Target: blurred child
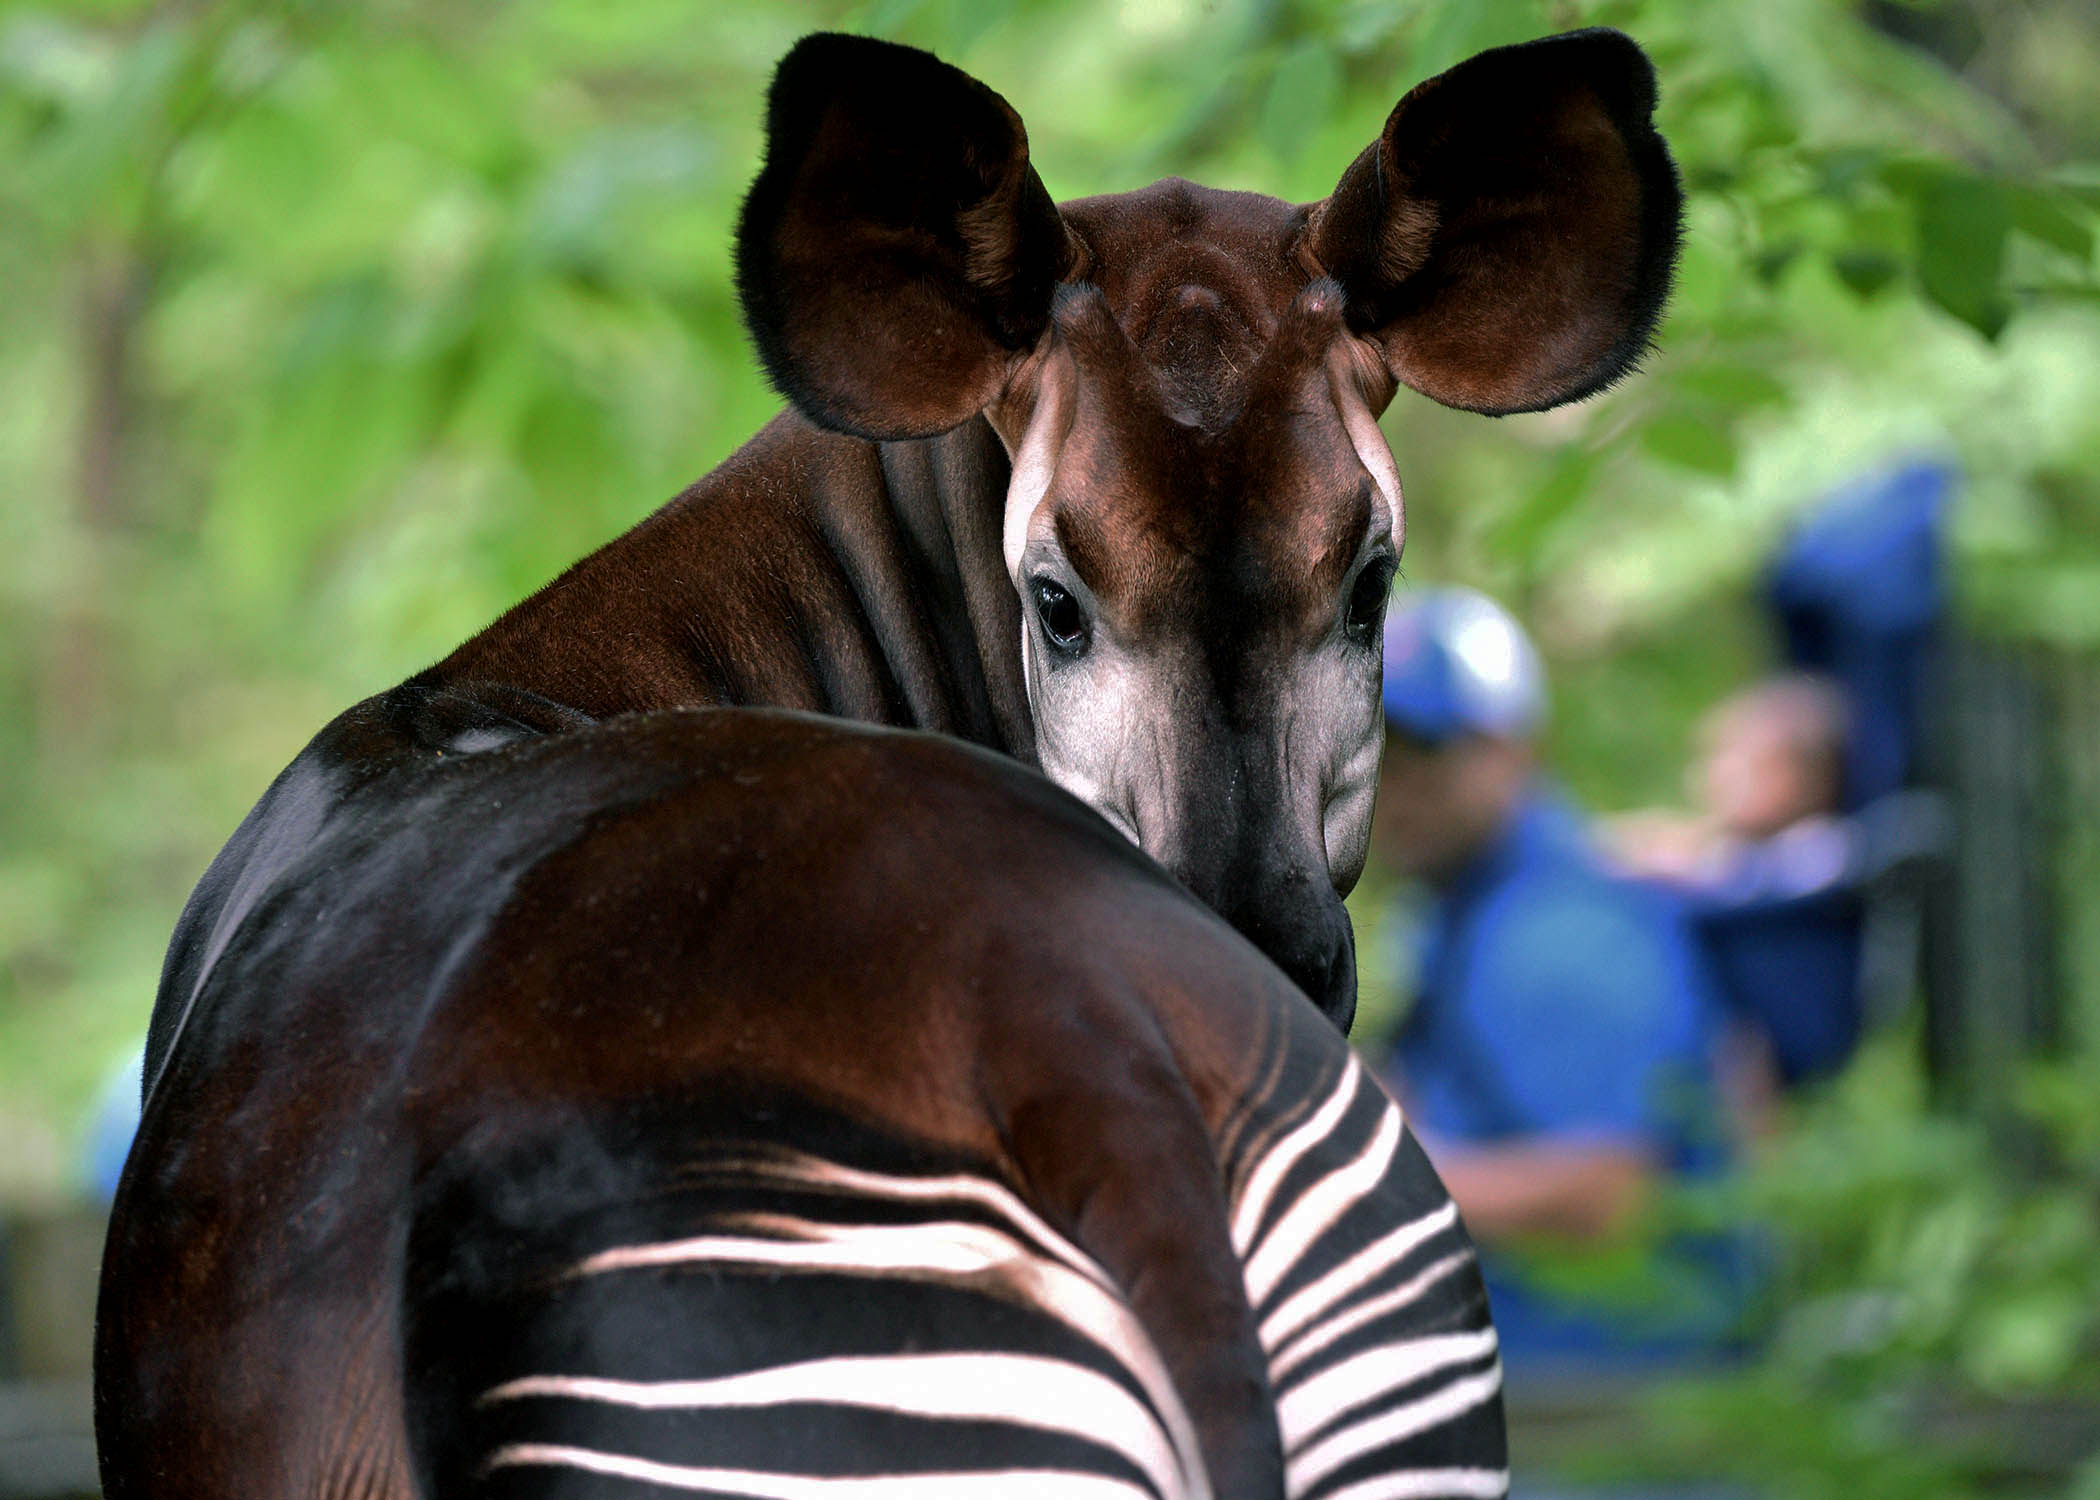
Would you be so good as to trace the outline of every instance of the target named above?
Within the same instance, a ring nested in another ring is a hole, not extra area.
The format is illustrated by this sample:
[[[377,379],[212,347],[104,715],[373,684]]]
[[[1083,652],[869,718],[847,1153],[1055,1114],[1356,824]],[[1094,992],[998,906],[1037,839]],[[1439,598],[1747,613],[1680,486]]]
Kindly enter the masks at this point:
[[[1676,891],[1733,1019],[1721,1082],[1741,1134],[1754,1138],[1770,1132],[1778,1093],[1841,1068],[1856,1046],[1862,1023],[1859,984],[1863,923],[1860,825],[1841,813],[1850,716],[1845,696],[1829,679],[1798,673],[1772,677],[1726,700],[1707,716],[1686,782],[1697,810],[1689,815],[1651,811],[1604,821],[1601,840],[1623,870]]]
[[[1606,845],[1629,872],[1693,888],[1705,895],[1733,901],[1781,900],[1831,886],[1846,877],[1852,860],[1852,832],[1839,814],[1849,714],[1842,692],[1826,678],[1796,673],[1772,677],[1724,701],[1706,717],[1700,732],[1701,752],[1687,778],[1697,811],[1689,816],[1652,811],[1606,820],[1602,827]]]

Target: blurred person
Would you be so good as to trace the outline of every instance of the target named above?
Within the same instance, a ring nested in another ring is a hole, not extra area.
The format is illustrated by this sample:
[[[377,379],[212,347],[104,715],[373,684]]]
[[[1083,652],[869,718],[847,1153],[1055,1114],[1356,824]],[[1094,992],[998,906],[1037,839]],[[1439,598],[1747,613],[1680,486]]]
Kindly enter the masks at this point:
[[[1424,884],[1432,896],[1421,936],[1418,993],[1395,1045],[1391,1081],[1482,1249],[1494,1316],[1513,1372],[1542,1363],[1641,1365],[1710,1351],[1726,1341],[1737,1319],[1736,1278],[1726,1249],[1683,1238],[1633,1246],[1609,1292],[1594,1298],[1561,1283],[1577,1246],[1624,1248],[1662,1182],[1714,1173],[1725,1163],[1712,1058],[1720,1012],[1699,955],[1675,905],[1659,893],[1613,875],[1590,847],[1581,816],[1540,770],[1535,743],[1545,713],[1544,677],[1534,647],[1502,608],[1477,593],[1444,589],[1395,611],[1387,626],[1384,700],[1389,734],[1374,823],[1374,846],[1385,861]]]
[[[1900,891],[1945,860],[1952,843],[1946,808],[1920,781],[1929,690],[1947,607],[1945,528],[1958,477],[1949,463],[1920,457],[1870,471],[1805,510],[1765,568],[1761,595],[1788,670],[1728,699],[1707,717],[1689,786],[1691,815],[1649,812],[1614,819],[1606,839],[1627,871],[1662,882],[1680,895],[1739,1031],[1764,1053],[1761,1065],[1748,1045],[1736,1048],[1732,1091],[1748,1119],[1768,1118],[1775,1093],[1830,1076],[1850,1061],[1865,1028],[1870,988],[1880,991],[1882,1011],[1906,998],[1917,959],[1883,944],[1872,976],[1867,958],[1877,892]]]
[[[1743,1135],[1759,1139],[1772,1133],[1781,1092],[1838,1071],[1855,1051],[1862,1027],[1860,985],[1865,857],[1859,823],[1843,814],[1842,799],[1852,714],[1844,692],[1832,679],[1799,672],[1775,675],[1732,696],[1705,715],[1699,731],[1700,748],[1685,776],[1693,812],[1648,811],[1601,821],[1602,841],[1623,872],[1660,883],[1679,897],[1731,1017],[1723,1072],[1730,1110]]]
[[[1699,731],[1701,750],[1686,780],[1695,808],[1690,815],[1651,811],[1604,820],[1600,825],[1613,856],[1632,873],[1663,879],[1719,897],[1747,900],[1801,895],[1842,880],[1851,862],[1851,829],[1840,817],[1844,767],[1851,715],[1842,688],[1828,679],[1802,672],[1773,676],[1729,698],[1707,714]]]

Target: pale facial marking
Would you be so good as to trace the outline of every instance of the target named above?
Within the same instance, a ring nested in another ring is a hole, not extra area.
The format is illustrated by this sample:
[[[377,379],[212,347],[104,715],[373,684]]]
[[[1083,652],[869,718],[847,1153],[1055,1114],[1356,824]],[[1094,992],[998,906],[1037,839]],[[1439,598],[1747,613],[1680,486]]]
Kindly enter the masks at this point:
[[[1142,670],[1112,645],[1098,642],[1085,662],[1045,663],[1046,650],[1031,614],[1024,618],[1022,648],[1024,675],[1036,729],[1038,763],[1045,775],[1092,807],[1135,844],[1146,847],[1138,826],[1134,792],[1146,705],[1147,693]]]
[[[1383,521],[1387,536],[1396,558],[1403,548],[1405,532],[1403,492],[1391,451],[1342,350],[1338,349],[1328,362],[1329,384],[1343,424],[1358,459],[1372,479],[1383,503]],[[1374,517],[1372,531],[1377,532],[1380,523]]]
[[[1070,359],[1053,352],[1045,358],[1036,399],[1027,428],[1011,452],[1011,474],[1003,515],[1002,533],[1004,558],[1010,578],[1024,592],[1021,569],[1031,527],[1054,480],[1057,463],[1072,425],[1074,372]]]
[[[1300,717],[1319,726],[1307,759],[1316,760],[1324,794],[1320,808],[1320,835],[1330,877],[1339,889],[1352,888],[1368,856],[1372,811],[1383,744],[1383,727],[1379,688],[1382,643],[1375,634],[1368,650],[1339,644],[1319,652],[1295,686],[1307,704]]]
[[[1078,371],[1054,348],[1046,356],[1027,428],[1010,445],[1013,463],[1002,523],[1003,560],[1022,602],[1022,662],[1041,770],[1154,856],[1166,859],[1177,832],[1141,812],[1181,806],[1176,750],[1200,732],[1188,719],[1192,705],[1174,663],[1131,651],[1098,626],[1098,614],[1059,546],[1049,500],[1072,427]],[[1284,786],[1338,891],[1353,887],[1367,856],[1383,731],[1379,707],[1379,644],[1375,635],[1368,650],[1339,630],[1309,647],[1281,677],[1284,686],[1272,712]],[[1404,535],[1404,506],[1396,466],[1345,351],[1328,360],[1329,383],[1341,427],[1376,492],[1358,569],[1397,555]],[[1066,658],[1045,640],[1032,591],[1038,577],[1046,577],[1081,600],[1096,629],[1083,655]]]

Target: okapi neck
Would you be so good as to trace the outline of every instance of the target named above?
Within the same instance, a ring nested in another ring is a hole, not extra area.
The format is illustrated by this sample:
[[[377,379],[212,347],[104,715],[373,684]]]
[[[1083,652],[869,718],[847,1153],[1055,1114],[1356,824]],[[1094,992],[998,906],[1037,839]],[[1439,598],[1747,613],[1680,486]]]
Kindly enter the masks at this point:
[[[1010,466],[1002,445],[982,417],[935,438],[881,444],[824,431],[789,409],[715,470],[634,528],[579,562],[412,682],[472,691],[480,684],[522,690],[595,719],[627,713],[710,706],[785,707],[955,735],[1034,763],[1034,741],[1019,658],[1020,606],[1001,558],[1000,526]]]

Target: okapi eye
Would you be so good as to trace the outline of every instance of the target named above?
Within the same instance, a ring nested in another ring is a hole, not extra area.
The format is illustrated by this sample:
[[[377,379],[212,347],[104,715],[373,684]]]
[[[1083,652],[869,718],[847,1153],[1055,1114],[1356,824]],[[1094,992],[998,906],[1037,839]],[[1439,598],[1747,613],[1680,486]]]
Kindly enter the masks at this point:
[[[1352,588],[1345,617],[1345,629],[1353,636],[1367,640],[1382,623],[1395,569],[1389,560],[1381,559],[1369,564],[1359,573]]]
[[[1036,577],[1031,586],[1038,616],[1046,636],[1053,647],[1065,655],[1076,656],[1085,650],[1088,643],[1088,630],[1084,612],[1076,598],[1066,589],[1047,577]]]

